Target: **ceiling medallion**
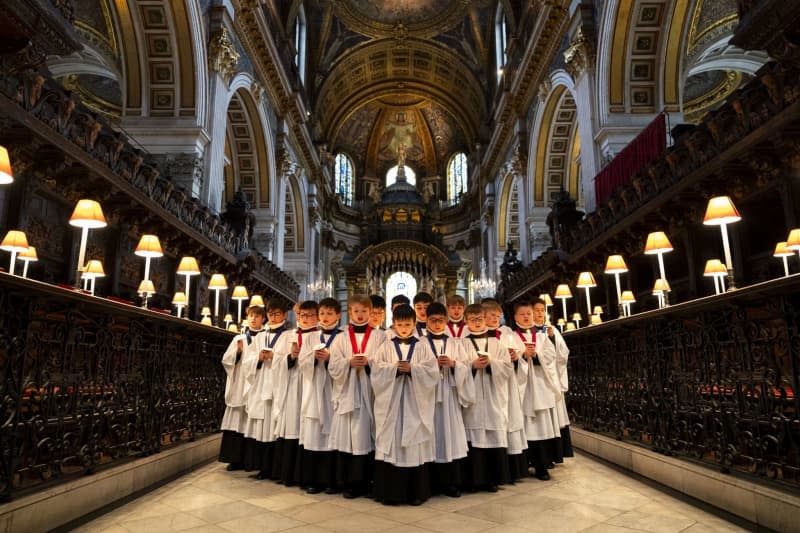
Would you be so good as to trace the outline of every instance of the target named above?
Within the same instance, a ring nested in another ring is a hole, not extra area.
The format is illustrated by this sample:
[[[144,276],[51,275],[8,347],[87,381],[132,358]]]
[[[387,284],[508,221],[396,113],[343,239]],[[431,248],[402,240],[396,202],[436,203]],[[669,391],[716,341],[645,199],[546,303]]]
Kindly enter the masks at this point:
[[[428,38],[443,33],[457,25],[467,14],[468,0],[387,0],[380,2],[373,0],[339,0],[334,3],[336,15],[352,30],[374,38],[392,37],[403,42],[407,37]]]

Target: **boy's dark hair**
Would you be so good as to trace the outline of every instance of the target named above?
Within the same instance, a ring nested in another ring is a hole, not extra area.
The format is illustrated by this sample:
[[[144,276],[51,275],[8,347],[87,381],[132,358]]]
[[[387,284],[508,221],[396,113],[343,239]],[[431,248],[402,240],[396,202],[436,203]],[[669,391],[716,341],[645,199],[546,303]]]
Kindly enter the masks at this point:
[[[446,303],[448,305],[452,305],[459,304],[463,306],[467,305],[466,304],[465,300],[462,296],[453,294],[454,295],[451,295],[447,296]]]
[[[317,310],[318,310],[324,307],[325,308],[333,309],[337,314],[341,314],[341,305],[339,301],[333,298],[326,297],[319,302]]]
[[[299,310],[312,310],[316,312],[318,309],[318,305],[316,301],[312,300],[307,300],[302,302],[299,306]]]
[[[413,300],[413,304],[421,303],[425,303],[430,304],[433,302],[433,298],[429,293],[425,292],[419,292],[414,296]]]
[[[536,301],[532,302],[526,299],[524,299],[513,302],[513,309],[515,314],[519,308],[524,307],[532,307],[536,303],[544,303],[542,300],[538,299]]]
[[[253,306],[249,306],[246,310],[246,315],[252,313],[257,315],[261,315],[262,319],[266,320],[266,311],[264,307],[255,305],[251,305]]]
[[[393,320],[416,320],[416,314],[414,310],[409,304],[405,304],[399,306],[392,312]]]
[[[391,301],[391,305],[393,309],[395,306],[402,305],[408,305],[411,303],[410,299],[406,296],[401,294],[394,296]]]
[[[544,299],[539,298],[535,298],[531,303],[531,306],[535,306],[535,305],[539,304],[545,307],[546,309],[547,305]]]
[[[386,305],[386,301],[382,296],[373,294],[369,296],[370,300],[372,301],[373,309],[385,309]]]
[[[447,317],[447,311],[445,307],[442,303],[436,302],[432,302],[428,307],[426,311],[428,319],[432,316],[442,316]]]
[[[494,303],[499,305],[499,304],[498,300],[492,297],[485,297],[487,298],[483,298],[480,303],[483,304],[490,304]]]
[[[465,316],[476,315],[483,315],[484,312],[481,304],[469,304],[465,309]]]
[[[283,298],[272,297],[267,302],[266,307],[266,311],[279,310],[283,312],[288,312],[289,306],[287,302]]]

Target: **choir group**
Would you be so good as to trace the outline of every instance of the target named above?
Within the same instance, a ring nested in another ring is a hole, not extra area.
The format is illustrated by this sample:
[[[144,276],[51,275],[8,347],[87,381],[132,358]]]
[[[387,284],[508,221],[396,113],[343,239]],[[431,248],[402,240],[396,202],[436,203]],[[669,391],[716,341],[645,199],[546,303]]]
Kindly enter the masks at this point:
[[[349,325],[340,329],[341,306],[337,300],[305,301],[295,307],[297,328],[287,327],[288,307],[278,300],[247,308],[247,324],[233,340],[221,360],[227,374],[220,460],[229,464],[228,470],[258,470],[257,479],[272,479],[287,486],[298,485],[309,493],[342,493],[347,499],[365,495],[385,504],[420,504],[435,493],[458,497],[462,490],[495,492],[499,486],[532,475],[541,480],[550,480],[548,469],[572,454],[564,395],[567,390],[567,346],[558,331],[547,324],[544,301],[521,301],[514,304],[513,327],[502,325],[502,309],[494,299],[466,306],[461,296],[448,297],[446,306],[419,292],[412,301],[401,295],[392,300],[392,326],[383,330],[385,300],[379,296],[352,296],[348,302]]]

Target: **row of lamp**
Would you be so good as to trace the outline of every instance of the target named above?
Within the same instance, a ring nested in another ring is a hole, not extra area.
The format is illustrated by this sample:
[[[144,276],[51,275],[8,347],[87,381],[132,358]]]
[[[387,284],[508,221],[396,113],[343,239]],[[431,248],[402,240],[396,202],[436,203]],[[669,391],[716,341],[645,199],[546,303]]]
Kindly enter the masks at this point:
[[[728,195],[710,198],[702,224],[720,226],[725,263],[717,259],[708,260],[704,270],[704,276],[713,278],[716,295],[735,289],[731,254],[727,226],[741,220],[741,216]],[[649,234],[645,245],[644,254],[657,256],[660,276],[655,282],[652,293],[658,300],[658,307],[662,308],[668,306],[668,294],[671,290],[665,271],[663,255],[674,250],[666,234],[660,230]],[[621,291],[620,275],[629,271],[624,259],[621,255],[615,254],[608,257],[604,273],[614,276],[620,317],[631,316],[631,306],[636,300],[631,290]],[[785,276],[789,276],[788,259],[796,251],[800,258],[800,229],[792,229],[786,241],[778,243],[773,256],[783,259]],[[573,314],[572,321],[567,320],[567,311],[566,300],[573,297],[568,284],[561,284],[556,287],[555,298],[561,300],[563,316],[557,322],[563,331],[578,328],[581,320],[580,312]],[[585,289],[587,311],[592,310],[590,293],[590,289],[598,286],[592,272],[581,272],[575,287]],[[590,324],[600,323],[602,309],[595,307],[590,318]],[[539,297],[546,302],[546,308],[553,304],[549,294],[543,294]]]

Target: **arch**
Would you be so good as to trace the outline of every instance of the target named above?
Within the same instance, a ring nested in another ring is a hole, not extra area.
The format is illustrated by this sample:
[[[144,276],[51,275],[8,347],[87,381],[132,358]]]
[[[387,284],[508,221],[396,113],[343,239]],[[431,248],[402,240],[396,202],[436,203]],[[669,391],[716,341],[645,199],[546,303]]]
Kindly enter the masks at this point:
[[[305,249],[305,234],[304,209],[302,199],[303,197],[298,182],[293,175],[287,178],[284,190],[284,209],[283,216],[284,222],[282,235],[284,256],[288,253],[302,253]]]
[[[468,185],[467,181],[469,172],[466,154],[462,152],[457,152],[451,156],[447,166],[446,174],[447,184],[447,200],[454,204],[458,202],[461,195],[467,191]]]
[[[520,250],[522,245],[521,238],[521,219],[523,211],[521,207],[520,185],[521,179],[517,176],[510,172],[505,177],[500,188],[500,195],[497,210],[497,251],[504,251],[509,241],[514,242],[516,250]]]
[[[355,193],[355,185],[354,164],[352,158],[343,152],[338,152],[334,161],[334,193],[340,195],[344,204],[349,206],[353,204]]]

